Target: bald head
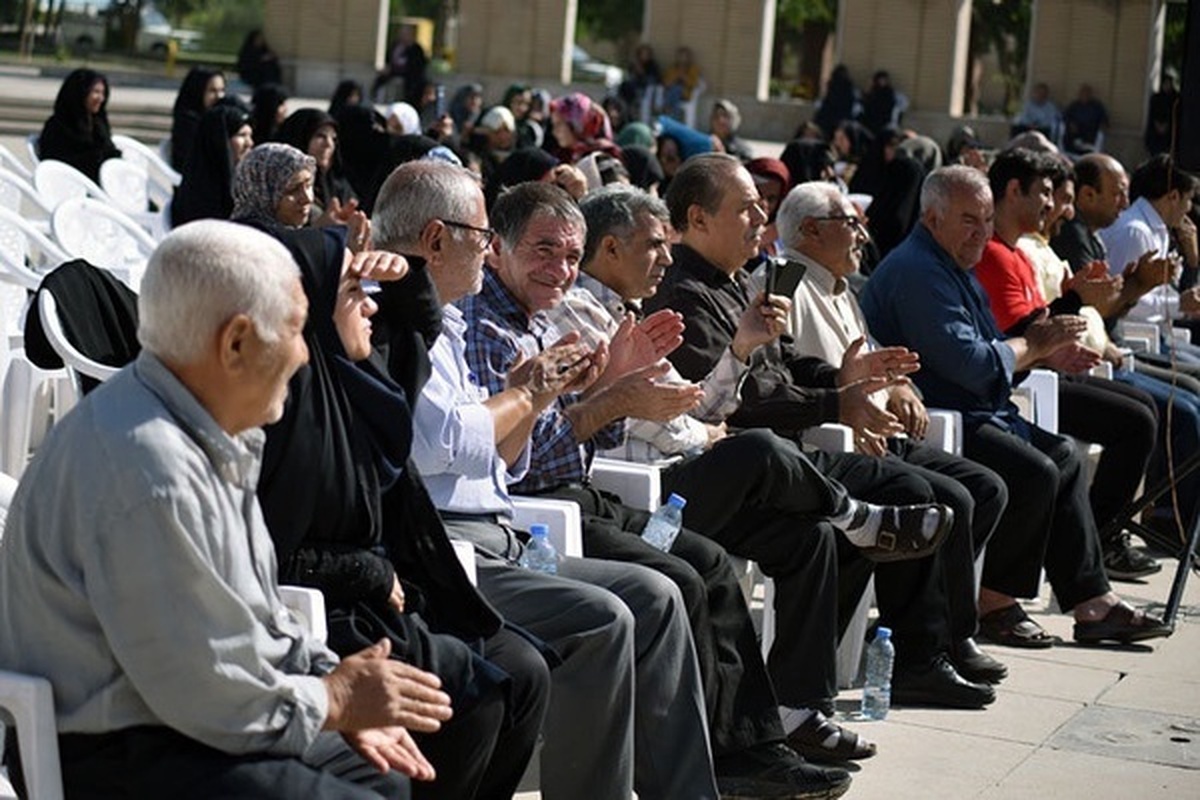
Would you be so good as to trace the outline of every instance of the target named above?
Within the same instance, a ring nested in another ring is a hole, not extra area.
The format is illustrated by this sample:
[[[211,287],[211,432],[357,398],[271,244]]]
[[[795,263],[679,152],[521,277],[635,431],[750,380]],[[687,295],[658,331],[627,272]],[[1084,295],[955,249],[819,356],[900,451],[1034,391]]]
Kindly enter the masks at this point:
[[[1109,155],[1094,153],[1083,157],[1075,164],[1076,186],[1076,215],[1092,232],[1109,226],[1115,222],[1121,211],[1129,205],[1128,195],[1129,180],[1121,163]]]

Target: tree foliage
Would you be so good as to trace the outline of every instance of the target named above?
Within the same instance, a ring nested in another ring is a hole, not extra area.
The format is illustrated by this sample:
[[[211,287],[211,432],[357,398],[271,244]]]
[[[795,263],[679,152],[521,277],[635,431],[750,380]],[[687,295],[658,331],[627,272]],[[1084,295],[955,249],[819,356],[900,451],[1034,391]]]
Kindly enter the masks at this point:
[[[581,38],[619,42],[630,37],[640,35],[644,14],[645,5],[644,0],[581,0],[578,4],[576,37]]]
[[[996,55],[1000,71],[999,77],[1005,89],[1005,113],[1013,113],[1023,92],[1026,79],[1032,11],[1032,0],[973,0],[970,49],[973,59],[980,58],[990,51]]]

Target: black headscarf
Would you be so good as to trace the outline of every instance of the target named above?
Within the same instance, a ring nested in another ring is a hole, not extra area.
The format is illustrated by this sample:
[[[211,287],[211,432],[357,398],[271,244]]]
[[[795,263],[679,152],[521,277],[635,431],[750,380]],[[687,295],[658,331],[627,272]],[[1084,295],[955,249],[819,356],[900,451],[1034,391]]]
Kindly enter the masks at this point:
[[[559,162],[555,156],[540,148],[529,147],[516,149],[500,166],[496,172],[493,181],[485,187],[485,196],[489,210],[494,201],[504,189],[523,183],[541,181]]]
[[[839,65],[834,68],[827,83],[825,96],[821,100],[821,104],[813,120],[826,136],[832,136],[833,131],[845,120],[853,119],[855,103],[857,99],[857,91],[850,77],[848,69],[843,65]]]
[[[309,108],[299,110],[291,114],[281,125],[276,133],[276,141],[292,146],[307,154],[310,141],[320,128],[330,125],[337,132],[340,126],[332,116],[322,110]],[[345,176],[342,166],[341,153],[342,149],[339,135],[339,143],[335,148],[329,169],[325,170],[318,169],[314,179],[314,191],[317,204],[323,208],[328,205],[330,198],[335,198],[343,204],[357,195]]]
[[[380,164],[386,157],[390,141],[382,117],[367,105],[345,106],[335,118],[339,125],[339,150],[341,154],[343,172],[360,201],[360,206],[369,213],[369,208],[373,203],[379,184],[374,182]]]
[[[403,281],[387,285],[378,318],[390,344],[389,358],[422,362],[397,384],[371,358],[354,364],[347,358],[333,319],[345,248],[343,227],[318,229],[265,228],[287,246],[300,267],[302,281],[310,306],[304,335],[310,362],[292,378],[282,420],[269,427],[258,492],[265,519],[275,541],[282,577],[321,587],[333,605],[347,605],[366,598],[385,605],[394,573],[421,588],[431,603],[422,613],[432,626],[473,636],[493,633],[500,621],[458,570],[452,548],[436,511],[408,458],[412,436],[411,404],[428,374],[428,348],[440,327],[438,300],[426,270],[417,263]]]
[[[255,143],[261,143],[275,140],[278,126],[276,118],[279,109],[290,97],[281,85],[274,83],[269,83],[262,85],[255,89],[251,100],[252,110],[251,121]]]
[[[869,209],[869,228],[881,259],[907,237],[918,219],[920,189],[926,173],[925,168],[918,162],[900,152],[884,167],[879,188]]]
[[[228,140],[249,121],[245,113],[232,105],[217,104],[203,115],[180,185],[175,192],[171,207],[172,226],[176,227],[191,221],[204,218],[229,219],[233,206],[232,191],[233,157]]]
[[[220,71],[197,66],[189,70],[182,83],[173,107],[173,122],[171,136],[171,164],[176,169],[182,172],[196,135],[200,120],[206,110],[204,100],[209,82],[214,76],[223,75]]]
[[[622,148],[622,159],[629,173],[631,184],[645,190],[656,184],[660,184],[666,179],[663,170],[656,156],[649,148],[637,145],[627,145]]]
[[[824,180],[823,173],[834,164],[835,158],[828,144],[822,140],[809,138],[802,138],[790,141],[779,158],[787,167],[792,180],[792,185],[817,180]]]
[[[121,153],[113,144],[106,111],[109,94],[109,83],[104,75],[91,69],[81,68],[73,71],[66,76],[56,97],[53,114],[45,123],[38,142],[38,157],[43,160],[52,159],[67,163],[98,182],[100,166],[106,159],[120,157]],[[86,98],[97,81],[104,84],[104,101],[96,114],[89,113],[85,105]]]
[[[331,98],[328,114],[336,119],[344,109],[351,105],[360,105],[365,95],[363,84],[349,78],[338,83]],[[359,101],[355,103],[349,103],[350,97],[355,94],[359,95]]]

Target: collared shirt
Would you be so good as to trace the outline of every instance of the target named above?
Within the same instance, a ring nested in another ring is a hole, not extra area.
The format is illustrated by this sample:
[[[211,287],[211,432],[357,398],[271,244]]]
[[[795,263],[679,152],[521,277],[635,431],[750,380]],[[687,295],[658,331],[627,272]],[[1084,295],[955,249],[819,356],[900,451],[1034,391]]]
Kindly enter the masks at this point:
[[[912,375],[928,406],[960,410],[969,429],[988,421],[1020,435],[1028,429],[1010,400],[1016,356],[998,329],[981,286],[971,273],[960,268],[920,222],[907,238],[880,263],[868,281],[860,299],[863,314],[876,340],[883,346],[903,345],[921,354],[921,369]]]
[[[485,268],[481,292],[463,298],[457,302],[467,326],[465,354],[468,366],[481,386],[491,394],[505,389],[506,374],[520,356],[536,354],[557,340],[558,332],[542,313],[527,314],[493,271]],[[528,470],[522,480],[509,486],[514,493],[529,493],[547,490],[565,483],[582,482],[586,480],[591,458],[596,449],[616,448],[623,441],[625,430],[623,420],[614,421],[583,442],[579,441],[563,409],[579,400],[577,395],[564,395],[538,417],[532,430]]]
[[[53,685],[57,728],[60,733],[103,733],[138,725],[165,725],[225,753],[302,754],[320,732],[329,707],[321,676],[333,668],[337,657],[311,640],[279,600],[274,550],[255,495],[263,438],[260,429],[229,437],[185,386],[156,358],[144,350],[136,361],[90,395],[52,430],[27,470],[15,496],[0,551],[0,667],[43,676]]]
[[[1170,230],[1155,208],[1146,198],[1142,197],[1122,212],[1113,225],[1097,232],[1109,255],[1108,263],[1110,274],[1120,275],[1127,264],[1137,261],[1145,252],[1153,252],[1156,258],[1166,257],[1170,251]],[[1168,315],[1173,318],[1178,316],[1179,292],[1170,285],[1162,285],[1142,296],[1127,315],[1130,320],[1157,321]]]
[[[430,352],[432,372],[414,408],[414,439],[411,456],[435,505],[439,510],[462,514],[496,514],[511,517],[511,504],[506,484],[520,480],[528,467],[529,447],[524,448],[517,464],[510,471],[497,451],[492,413],[484,404],[489,394],[468,367],[465,353],[467,325],[461,311],[453,305],[443,307],[442,332]]]
[[[1058,255],[1068,263],[1072,272],[1077,272],[1093,261],[1107,261],[1107,254],[1104,244],[1079,218],[1063,221],[1058,233],[1050,240],[1050,245]]]
[[[1069,265],[1051,247],[1044,237],[1039,234],[1025,234],[1018,241],[1018,248],[1025,254],[1032,266],[1042,294],[1045,299],[1052,302],[1062,296],[1062,286],[1070,275]],[[1077,313],[1086,320],[1088,327],[1081,344],[1102,354],[1110,343],[1104,321],[1097,309],[1091,306],[1081,306]]]
[[[669,457],[705,449],[708,445],[708,431],[701,419],[721,420],[735,409],[738,403],[737,388],[740,382],[735,378],[731,380],[718,375],[720,365],[701,384],[705,391],[704,399],[692,414],[678,416],[666,422],[634,419],[627,420],[627,436],[623,445],[604,454],[623,459],[644,463],[654,463]],[[610,340],[628,309],[621,295],[588,274],[581,273],[572,289],[560,305],[547,314],[561,333],[573,330],[579,330],[586,341]],[[673,366],[663,380],[667,382],[684,382]],[[746,366],[732,359],[738,366],[732,374],[744,374]]]
[[[742,314],[750,305],[758,290],[744,269],[729,276],[690,247],[680,244],[673,248],[674,263],[656,294],[643,302],[648,312],[666,307],[682,313],[685,320],[684,343],[668,356],[683,377],[697,381],[709,374],[730,349]],[[751,354],[741,390],[741,403],[727,421],[734,427],[769,427],[788,435],[838,418],[837,370],[822,359],[803,356],[796,352],[790,337],[785,335],[766,345],[760,346]]]

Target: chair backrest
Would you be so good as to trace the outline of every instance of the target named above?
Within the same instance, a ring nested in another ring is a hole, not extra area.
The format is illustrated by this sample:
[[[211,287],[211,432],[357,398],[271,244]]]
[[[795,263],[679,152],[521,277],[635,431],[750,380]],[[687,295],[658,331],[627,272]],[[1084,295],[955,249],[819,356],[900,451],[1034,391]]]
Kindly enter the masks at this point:
[[[90,178],[66,163],[54,160],[40,161],[34,171],[34,186],[46,205],[52,209],[56,208],[64,201],[71,198],[90,197],[107,202],[112,202],[103,189]]]
[[[0,280],[16,284],[30,290],[36,290],[44,274],[70,258],[64,250],[19,214],[7,208],[0,207]]]
[[[146,167],[127,160],[112,158],[102,163],[100,171],[100,187],[112,198],[118,209],[129,214],[138,214],[146,212],[149,208],[148,173]]]
[[[74,198],[65,201],[56,208],[52,217],[52,228],[55,238],[70,256],[84,259],[97,266],[108,269],[117,275],[136,291],[147,261],[156,246],[155,242],[139,225],[117,209],[89,198]]]
[[[52,292],[44,290],[38,293],[38,309],[42,327],[51,346],[62,359],[70,374],[78,396],[83,397],[84,389],[79,379],[79,374],[86,375],[98,381],[103,382],[116,373],[120,368],[99,363],[81,353],[68,339],[63,329],[56,302]]]
[[[0,164],[0,206],[10,209],[25,216],[48,221],[52,209],[47,205],[30,180],[21,174]]]
[[[144,166],[150,175],[160,174],[171,187],[178,186],[183,176],[176,170],[161,156],[159,152],[149,147],[135,138],[115,133],[112,138],[115,146],[121,151],[123,160]]]
[[[0,144],[0,165],[8,169],[17,174],[27,181],[32,181],[32,171],[11,151],[6,147]]]

